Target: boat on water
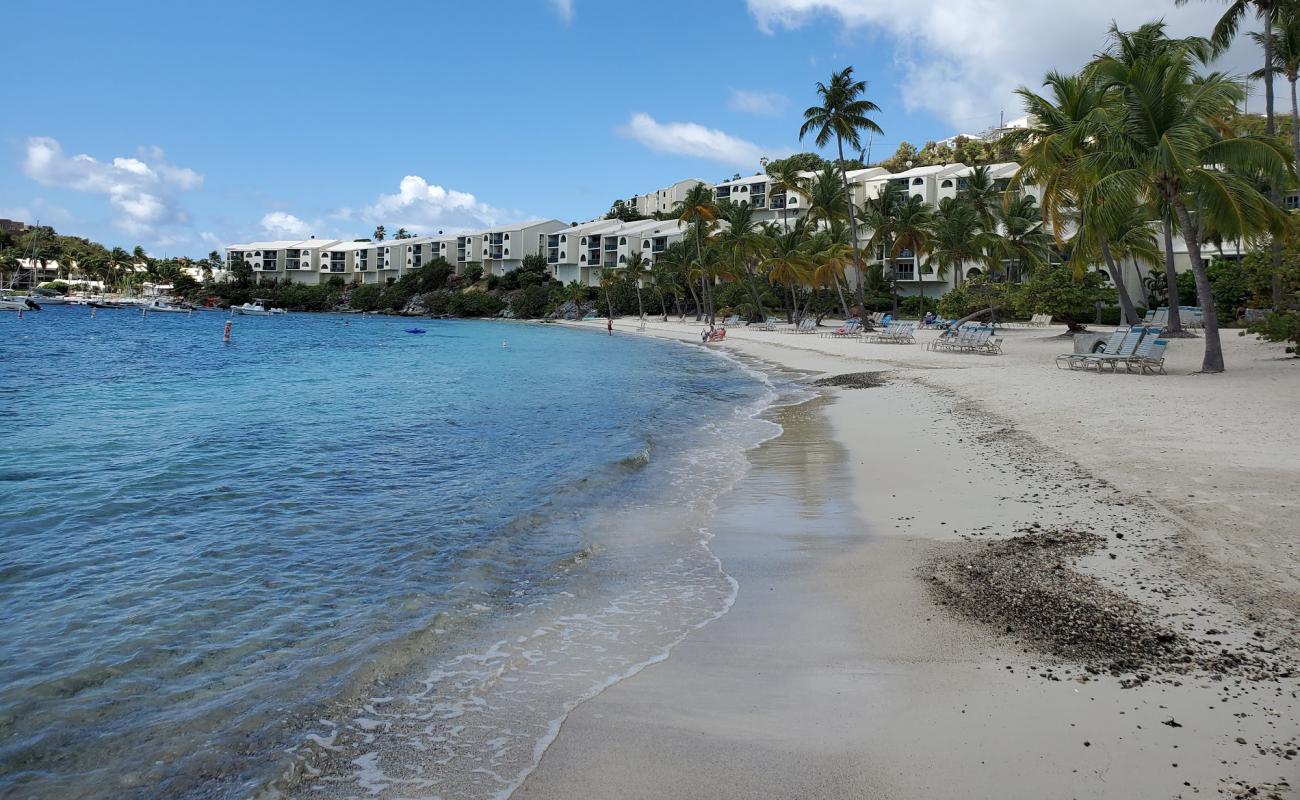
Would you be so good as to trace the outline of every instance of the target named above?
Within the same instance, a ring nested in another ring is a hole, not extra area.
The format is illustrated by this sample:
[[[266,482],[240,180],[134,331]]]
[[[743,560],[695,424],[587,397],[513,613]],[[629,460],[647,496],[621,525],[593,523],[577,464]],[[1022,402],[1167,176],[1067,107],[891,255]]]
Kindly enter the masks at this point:
[[[144,313],[177,313],[190,314],[193,308],[183,305],[174,305],[160,298],[157,298],[141,307]]]
[[[100,300],[92,300],[87,303],[90,308],[117,310],[125,309],[134,307],[134,304],[130,304],[116,301]]]
[[[284,309],[274,308],[269,307],[267,300],[255,298],[252,302],[237,306],[231,306],[231,311],[236,314],[254,316],[268,316],[286,313]]]
[[[7,292],[0,292],[0,311],[37,311],[41,310],[41,305],[29,297],[22,297],[13,295]]]
[[[33,292],[30,298],[42,306],[61,305],[68,305],[72,304],[72,300],[64,295],[58,294],[46,294],[37,292]]]

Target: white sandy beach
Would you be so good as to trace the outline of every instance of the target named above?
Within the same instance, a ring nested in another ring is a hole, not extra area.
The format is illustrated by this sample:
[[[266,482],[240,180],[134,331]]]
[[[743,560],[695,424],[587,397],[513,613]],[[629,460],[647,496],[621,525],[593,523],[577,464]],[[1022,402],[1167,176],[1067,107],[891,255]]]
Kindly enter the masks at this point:
[[[1178,339],[1169,347],[1168,376],[1100,375],[1057,371],[1051,357],[1072,348],[1060,329],[1008,329],[1004,356],[930,353],[922,345],[884,345],[736,329],[723,346],[737,354],[803,372],[833,374],[889,370],[890,383],[877,389],[829,389],[827,398],[779,413],[787,433],[751,454],[755,468],[713,522],[713,548],[741,587],[731,612],[687,638],[668,658],[576,708],[516,798],[708,797],[1055,798],[1289,797],[1300,776],[1298,673],[1275,670],[1156,672],[1135,686],[1103,671],[1099,675],[939,603],[927,564],[937,554],[964,558],[972,544],[1032,531],[1066,529],[1098,533],[1107,543],[1072,567],[1150,608],[1152,618],[1206,652],[1224,651],[1275,664],[1292,665],[1300,648],[1300,499],[1300,428],[1294,421],[1300,361],[1284,358],[1281,348],[1225,332],[1226,375],[1194,375],[1202,342]],[[698,326],[652,321],[644,334],[630,320],[617,323],[615,335],[658,335],[698,341]],[[793,503],[770,503],[774,492]]]

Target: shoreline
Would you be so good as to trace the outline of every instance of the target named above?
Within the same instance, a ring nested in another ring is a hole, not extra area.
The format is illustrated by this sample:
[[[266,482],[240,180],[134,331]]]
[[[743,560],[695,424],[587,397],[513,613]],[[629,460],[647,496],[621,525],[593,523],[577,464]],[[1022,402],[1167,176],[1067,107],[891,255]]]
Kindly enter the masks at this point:
[[[738,518],[733,504],[716,518],[714,548],[741,588],[731,612],[680,644],[671,657],[576,708],[516,797],[787,796],[847,797],[1022,796],[1126,797],[1287,796],[1297,777],[1297,679],[1287,668],[1256,680],[1198,669],[1179,674],[1154,669],[1136,682],[1081,661],[1048,654],[1031,638],[1008,634],[942,604],[925,573],[935,555],[972,553],[987,540],[1004,542],[1033,528],[1095,530],[1106,545],[1067,567],[1136,603],[1199,648],[1268,655],[1290,665],[1296,651],[1290,606],[1274,600],[1293,591],[1300,573],[1285,539],[1251,527],[1254,515],[1237,513],[1233,530],[1196,529],[1163,484],[1132,485],[1127,470],[1148,464],[1101,464],[1107,446],[1079,446],[1067,435],[1043,444],[1045,421],[1068,435],[1070,424],[1035,416],[1034,394],[1020,383],[1063,382],[1043,404],[1074,421],[1072,401],[1095,390],[1079,376],[1056,372],[1040,355],[1069,341],[1034,342],[1043,331],[1013,332],[1013,356],[1001,360],[927,353],[921,349],[742,331],[729,334],[725,349],[809,374],[889,371],[890,384],[873,390],[831,389],[811,434],[843,453],[853,510],[848,519],[825,519],[797,536],[798,520],[759,535],[766,521]],[[1175,375],[1171,386],[1135,376],[1085,377],[1116,397],[1122,411],[1143,405],[1149,391],[1189,392],[1185,384],[1203,380],[1240,385],[1293,380],[1300,372],[1279,361],[1239,380]],[[1283,489],[1300,468],[1278,448],[1269,481],[1258,482],[1253,496],[1284,505]],[[645,333],[698,342],[698,326],[652,322]],[[1204,505],[1240,506],[1232,480]],[[867,533],[849,549],[836,526]],[[1263,549],[1274,563],[1271,575],[1256,563]],[[1204,506],[1194,506],[1199,520],[1213,519]],[[1219,486],[1197,481],[1194,494]]]

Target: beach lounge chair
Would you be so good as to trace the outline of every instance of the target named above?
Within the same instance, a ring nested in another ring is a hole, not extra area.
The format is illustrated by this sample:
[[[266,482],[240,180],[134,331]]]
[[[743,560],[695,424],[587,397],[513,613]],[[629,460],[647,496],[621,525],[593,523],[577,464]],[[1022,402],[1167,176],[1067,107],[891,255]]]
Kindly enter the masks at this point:
[[[1139,374],[1167,374],[1164,368],[1165,352],[1168,342],[1163,339],[1158,339],[1153,335],[1148,337],[1152,344],[1145,353],[1140,355],[1136,351],[1132,358],[1125,362],[1126,371],[1131,372],[1136,368]]]
[[[945,330],[935,339],[931,341],[927,347],[932,351],[949,350],[958,346],[960,342],[970,337],[977,326],[973,323],[964,323],[958,328]]]
[[[860,338],[862,334],[862,326],[860,322],[856,320],[850,320],[838,329],[832,331],[822,332],[817,335],[822,338]]]
[[[1125,357],[1117,358],[1107,362],[1111,367],[1113,372],[1117,372],[1119,365],[1123,365],[1127,373],[1137,372],[1142,374],[1146,371],[1143,365],[1150,365],[1153,370],[1158,368],[1163,373],[1164,348],[1168,342],[1159,338],[1159,332],[1154,329],[1145,329],[1145,334],[1132,353]]]
[[[1099,372],[1108,367],[1114,370],[1132,356],[1148,330],[1152,330],[1153,334],[1158,333],[1158,329],[1150,329],[1135,327],[1130,329],[1124,340],[1120,345],[1117,352],[1113,354],[1104,353],[1087,355],[1080,362],[1080,366],[1084,369],[1095,368]]]
[[[769,317],[756,329],[763,331],[776,331],[778,322],[776,317]]]
[[[1130,326],[1120,326],[1111,334],[1102,351],[1098,355],[1103,354],[1114,355],[1118,353],[1120,347],[1130,330]],[[1077,369],[1082,364],[1076,363],[1093,353],[1067,353],[1056,356],[1056,367],[1061,368]]]
[[[786,333],[811,333],[815,332],[816,324],[816,320],[812,318],[804,318],[797,325],[791,326],[786,326],[779,331]]]

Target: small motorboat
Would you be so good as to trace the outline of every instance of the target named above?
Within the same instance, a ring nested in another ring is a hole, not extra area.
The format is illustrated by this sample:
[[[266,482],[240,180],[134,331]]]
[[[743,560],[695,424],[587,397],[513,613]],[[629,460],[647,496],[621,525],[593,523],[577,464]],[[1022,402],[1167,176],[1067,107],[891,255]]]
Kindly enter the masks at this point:
[[[117,310],[126,309],[132,307],[132,305],[115,301],[99,300],[93,300],[87,303],[89,307],[98,309]]]
[[[31,295],[31,299],[43,306],[58,305],[67,305],[72,304],[72,300],[64,295],[58,294],[47,294],[36,292]]]
[[[268,316],[287,313],[282,309],[269,307],[267,299],[255,299],[252,302],[237,306],[232,306],[231,311],[236,314],[254,316]]]
[[[152,301],[142,307],[143,313],[178,313],[189,314],[192,310],[192,308],[184,306],[173,305],[159,298]]]
[[[37,311],[41,310],[41,306],[29,297],[20,297],[5,293],[0,295],[0,311],[26,311],[30,310]]]

